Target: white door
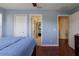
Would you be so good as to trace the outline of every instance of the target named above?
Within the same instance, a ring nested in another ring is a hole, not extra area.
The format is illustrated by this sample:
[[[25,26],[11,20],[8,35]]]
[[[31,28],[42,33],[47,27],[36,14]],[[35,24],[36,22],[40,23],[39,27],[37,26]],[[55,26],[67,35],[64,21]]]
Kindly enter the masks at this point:
[[[0,14],[0,38],[2,35],[2,14]]]
[[[27,15],[15,15],[14,22],[14,36],[21,36],[22,37],[27,36]]]

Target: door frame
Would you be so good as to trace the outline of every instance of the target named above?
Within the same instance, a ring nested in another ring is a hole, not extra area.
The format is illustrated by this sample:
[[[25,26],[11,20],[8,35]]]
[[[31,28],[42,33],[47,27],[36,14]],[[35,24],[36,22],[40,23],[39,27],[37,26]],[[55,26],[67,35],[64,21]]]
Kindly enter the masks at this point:
[[[14,24],[15,20],[15,17],[18,15],[24,15],[26,17],[26,21],[27,21],[27,14],[14,14],[13,24],[13,28],[14,28],[15,22]],[[14,37],[15,35],[15,29],[13,29],[13,35]],[[28,33],[26,33],[26,35],[27,37],[28,35]],[[26,27],[27,27],[27,23],[26,22]],[[29,30],[25,31],[27,32]]]
[[[42,28],[43,24],[43,18],[42,14],[29,14],[30,24],[31,22],[30,26],[31,24],[31,28],[28,29],[31,29],[31,35],[33,38],[32,33],[33,35],[32,26],[32,21],[31,17],[34,16],[41,16],[41,45],[40,46],[44,45],[43,44],[42,41],[43,43],[42,37],[42,33],[43,29],[42,31],[43,27]],[[29,32],[29,34],[30,34],[30,33]]]
[[[59,46],[59,16],[68,16],[69,17],[71,15],[57,15],[57,41]]]

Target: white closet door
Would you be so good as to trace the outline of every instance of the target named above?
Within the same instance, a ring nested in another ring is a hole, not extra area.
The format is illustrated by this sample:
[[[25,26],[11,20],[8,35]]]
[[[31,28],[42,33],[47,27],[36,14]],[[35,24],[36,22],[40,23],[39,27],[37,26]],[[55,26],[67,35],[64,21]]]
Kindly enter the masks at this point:
[[[2,14],[0,14],[0,38],[2,35]]]
[[[14,36],[21,36],[22,37],[27,36],[27,15],[15,15],[14,22]]]
[[[75,13],[70,16],[70,19],[69,24],[70,22],[69,29],[69,46],[74,49],[75,49],[75,45],[74,36],[75,35],[78,33],[79,33],[79,12],[77,12]]]

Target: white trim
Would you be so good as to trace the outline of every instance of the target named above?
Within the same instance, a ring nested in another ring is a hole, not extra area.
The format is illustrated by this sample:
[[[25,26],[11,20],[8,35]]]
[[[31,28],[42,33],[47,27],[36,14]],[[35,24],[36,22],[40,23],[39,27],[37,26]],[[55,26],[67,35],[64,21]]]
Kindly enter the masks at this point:
[[[42,14],[29,14],[29,18],[31,22],[31,37],[32,35],[32,22],[31,17],[34,16],[41,16],[41,45],[39,46],[42,46],[42,40],[43,42],[42,36],[42,32],[43,26],[42,28],[43,24],[43,21],[42,16],[43,18]],[[30,30],[29,33],[30,35]],[[29,29],[30,29],[30,28],[29,27]]]
[[[44,43],[42,46],[59,46],[59,44],[51,44],[53,45],[49,44],[50,45],[46,44],[44,45]]]
[[[57,42],[59,43],[59,22],[58,19],[59,21],[58,17],[61,16],[71,16],[69,15],[57,15],[57,39],[58,41]],[[60,44],[58,44],[58,45],[59,45]]]
[[[13,23],[13,29],[14,27],[15,22],[14,24],[15,21],[15,17],[18,15],[24,15],[26,17],[26,21],[27,21],[27,14],[14,14]],[[13,30],[13,36],[15,36],[14,29]],[[28,34],[29,33],[26,33],[26,37]],[[26,27],[27,27],[27,23],[26,22]],[[27,32],[27,31],[26,30],[26,32]]]

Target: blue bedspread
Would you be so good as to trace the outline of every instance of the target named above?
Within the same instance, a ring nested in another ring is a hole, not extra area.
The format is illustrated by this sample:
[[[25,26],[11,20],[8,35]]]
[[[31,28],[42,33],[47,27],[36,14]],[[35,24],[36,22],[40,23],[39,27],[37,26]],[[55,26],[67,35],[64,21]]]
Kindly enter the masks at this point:
[[[1,50],[15,43],[19,41],[21,39],[18,37],[2,37],[4,38],[0,38],[0,50]]]
[[[22,39],[13,44],[1,50],[0,51],[0,56],[28,56],[32,55],[33,50],[35,45],[35,43],[34,39],[27,37],[28,38],[25,37],[23,38],[19,38]]]

